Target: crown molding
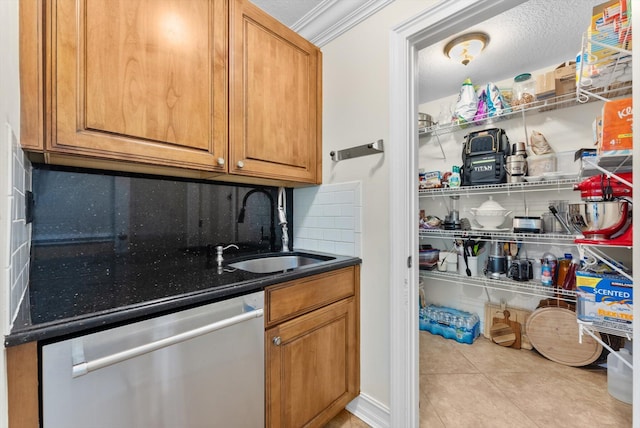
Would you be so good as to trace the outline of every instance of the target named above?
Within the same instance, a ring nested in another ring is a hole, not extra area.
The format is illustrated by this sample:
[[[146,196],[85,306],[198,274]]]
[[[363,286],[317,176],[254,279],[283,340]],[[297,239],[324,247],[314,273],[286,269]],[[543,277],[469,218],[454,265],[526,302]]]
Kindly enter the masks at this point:
[[[324,0],[290,27],[295,31],[316,45],[321,47],[353,27],[379,10],[392,3],[395,0],[352,0],[348,1],[332,0]]]

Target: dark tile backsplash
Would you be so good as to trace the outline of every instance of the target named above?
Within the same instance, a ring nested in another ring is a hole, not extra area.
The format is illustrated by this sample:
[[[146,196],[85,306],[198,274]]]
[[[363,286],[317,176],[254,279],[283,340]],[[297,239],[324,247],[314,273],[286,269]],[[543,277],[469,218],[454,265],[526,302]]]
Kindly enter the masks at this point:
[[[271,201],[264,192],[253,192],[246,200],[246,208],[243,223],[237,223],[244,196],[255,187],[251,187],[202,181],[117,173],[34,165],[33,176],[33,193],[34,197],[32,251],[35,257],[63,257],[81,253],[100,255],[106,252],[120,256],[140,257],[147,260],[151,254],[183,250],[198,251],[217,244],[237,243],[246,251],[269,250],[271,215],[275,218],[275,246],[278,251],[281,246],[281,234],[276,211],[272,211]],[[293,192],[287,188],[289,231],[293,230],[292,220]],[[277,187],[260,187],[272,196],[273,201],[277,203]],[[290,236],[290,247],[294,242]]]

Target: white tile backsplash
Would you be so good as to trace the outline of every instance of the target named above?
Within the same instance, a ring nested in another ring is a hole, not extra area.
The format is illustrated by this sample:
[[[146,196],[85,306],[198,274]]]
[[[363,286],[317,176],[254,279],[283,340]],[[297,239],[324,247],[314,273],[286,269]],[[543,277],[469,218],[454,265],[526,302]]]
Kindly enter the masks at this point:
[[[294,249],[299,250],[312,250],[350,256],[361,257],[361,234],[360,230],[362,206],[361,193],[361,182],[345,182],[347,183],[327,184],[315,187],[294,189]]]
[[[31,166],[10,126],[7,125],[6,129],[9,143],[6,148],[9,160],[5,174],[9,181],[7,192],[3,191],[1,196],[4,200],[0,205],[7,216],[7,238],[8,252],[1,265],[6,270],[4,276],[8,281],[8,289],[4,290],[9,302],[9,329],[17,316],[20,303],[28,290],[31,225],[27,224],[25,208],[26,192],[31,190]]]

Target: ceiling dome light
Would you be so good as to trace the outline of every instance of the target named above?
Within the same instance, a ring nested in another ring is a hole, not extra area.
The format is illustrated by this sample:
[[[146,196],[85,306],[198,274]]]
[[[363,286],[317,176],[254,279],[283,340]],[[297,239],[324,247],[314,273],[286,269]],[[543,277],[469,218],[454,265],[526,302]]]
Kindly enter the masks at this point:
[[[473,59],[478,56],[483,49],[488,45],[489,37],[486,33],[475,32],[462,35],[448,42],[444,49],[444,53],[450,58],[465,65],[466,65]]]

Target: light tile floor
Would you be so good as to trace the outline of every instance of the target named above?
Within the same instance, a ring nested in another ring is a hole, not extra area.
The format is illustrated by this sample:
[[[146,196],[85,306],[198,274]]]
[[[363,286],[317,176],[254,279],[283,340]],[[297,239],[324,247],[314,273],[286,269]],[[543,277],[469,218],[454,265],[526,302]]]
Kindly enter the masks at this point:
[[[578,368],[570,367],[550,361],[533,351],[501,347],[482,337],[478,338],[472,346],[420,331],[420,381],[421,397],[420,410],[421,426],[430,428],[499,427],[547,427],[579,428],[592,426],[605,427],[631,427],[632,406],[616,400],[608,394],[606,370],[598,367]],[[325,427],[332,428],[365,428],[369,426],[344,410]]]

